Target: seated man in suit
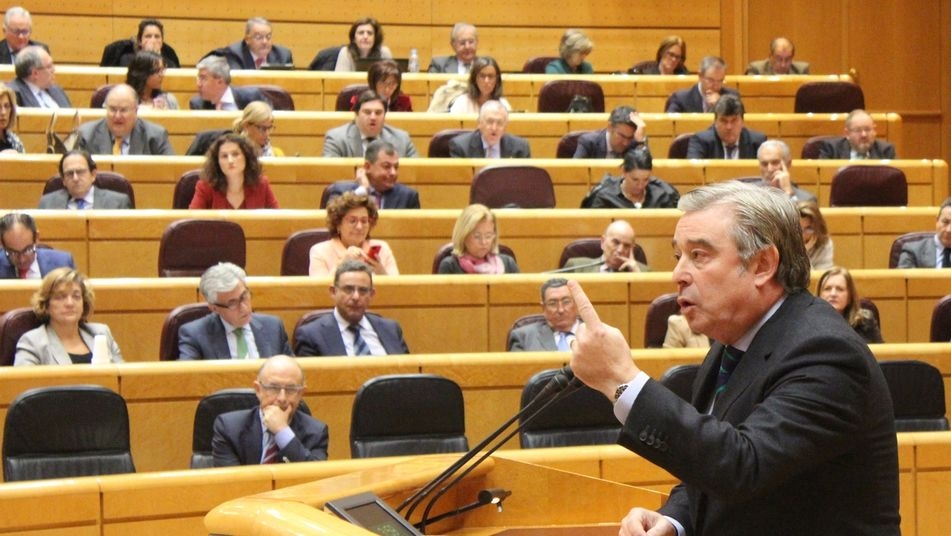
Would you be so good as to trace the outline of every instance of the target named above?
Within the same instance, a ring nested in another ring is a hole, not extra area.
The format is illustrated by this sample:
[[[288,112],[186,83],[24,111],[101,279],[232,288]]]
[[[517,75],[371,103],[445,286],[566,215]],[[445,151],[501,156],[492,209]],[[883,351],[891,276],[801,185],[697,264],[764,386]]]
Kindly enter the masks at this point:
[[[334,313],[324,315],[309,323],[298,328],[294,335],[297,356],[354,356],[408,354],[409,350],[399,323],[366,311],[375,293],[372,280],[372,269],[364,263],[353,260],[345,260],[339,264],[335,272],[333,285],[329,287],[330,295],[335,304]]]
[[[542,309],[545,318],[545,322],[534,322],[520,327],[512,331],[509,336],[508,347],[510,351],[570,351],[569,341],[576,331],[580,323],[575,305],[567,287],[567,280],[563,278],[553,278],[544,282],[541,287]]]
[[[598,258],[582,257],[569,258],[565,265],[564,270],[577,273],[592,272],[612,273],[617,272],[646,272],[650,270],[648,266],[636,260],[634,256],[635,238],[635,231],[628,222],[621,220],[616,220],[609,224],[601,238],[602,256]]]
[[[712,126],[706,130],[697,133],[690,137],[687,152],[687,159],[750,159],[755,158],[760,145],[766,140],[765,134],[747,129],[744,125],[744,107],[739,97],[732,95],[726,95],[719,99],[713,110],[715,118]]]
[[[795,53],[795,46],[787,37],[778,37],[770,42],[770,52],[769,56],[766,60],[754,61],[747,66],[745,73],[747,75],[760,75],[809,74],[810,67],[808,62],[799,62],[793,61]]]
[[[246,285],[246,271],[231,263],[223,262],[209,268],[203,273],[199,285],[199,290],[206,300],[212,313],[183,325],[179,330],[179,360],[224,359],[249,359],[266,358],[281,354],[292,355],[287,335],[281,320],[277,317],[252,312],[251,292]]]
[[[63,182],[64,188],[46,194],[41,197],[38,209],[72,209],[76,210],[95,209],[133,209],[130,198],[124,193],[95,187],[94,182],[96,178],[97,168],[96,164],[88,152],[79,148],[66,153],[59,161],[59,172]]]
[[[326,460],[330,433],[326,424],[298,409],[306,387],[303,370],[294,358],[284,355],[278,355],[267,359],[260,368],[254,384],[255,393],[260,403],[258,407],[224,413],[217,417],[213,426],[212,449],[214,467]]]
[[[385,140],[379,139],[368,144],[365,154],[364,166],[356,169],[356,179],[352,181],[338,181],[331,185],[327,195],[327,202],[347,191],[354,191],[361,195],[369,195],[376,200],[378,208],[395,209],[415,209],[420,208],[419,193],[410,187],[398,183],[399,157],[395,146]]]
[[[363,157],[368,144],[377,139],[388,141],[394,146],[401,157],[414,157],[418,154],[408,132],[385,124],[386,100],[371,88],[360,94],[354,107],[355,120],[327,131],[322,155],[326,157]]]
[[[54,83],[55,75],[55,65],[49,53],[41,46],[29,46],[22,49],[16,56],[14,66],[16,78],[6,84],[17,94],[17,105],[23,107],[36,107],[54,109],[72,107],[71,102],[63,89]]]
[[[877,140],[876,126],[874,120],[865,110],[857,109],[849,113],[845,121],[844,138],[823,141],[819,147],[819,159],[828,159],[857,160],[866,159],[897,159],[894,145],[885,141]]]
[[[479,116],[478,127],[475,131],[458,135],[450,141],[450,156],[458,158],[531,158],[529,143],[523,138],[506,133],[508,112],[499,100],[489,100],[482,105]]]
[[[478,36],[476,26],[465,22],[458,22],[453,27],[450,38],[450,43],[455,53],[453,56],[437,56],[432,58],[428,73],[443,73],[465,75],[469,74],[472,62],[477,55]]]
[[[625,152],[622,167],[622,177],[616,177],[609,174],[597,185],[589,193],[581,203],[581,208],[676,208],[680,196],[678,191],[672,185],[652,175],[652,157],[649,150],[645,146]]]
[[[936,221],[936,231],[935,235],[903,244],[901,250],[897,268],[951,268],[951,198],[947,198],[942,202]]]
[[[790,171],[792,163],[791,153],[787,144],[780,140],[767,140],[762,143],[757,151],[757,157],[759,164],[761,176],[761,184],[775,187],[781,189],[795,202],[804,201],[818,203],[816,196],[809,192],[798,187],[791,178]]]
[[[739,93],[735,90],[723,86],[726,74],[726,63],[722,58],[714,56],[706,56],[701,61],[698,73],[699,80],[698,84],[690,88],[674,92],[668,100],[665,112],[698,113],[706,113],[712,111],[722,95],[734,95],[739,97]]]
[[[615,108],[610,114],[607,128],[584,134],[578,138],[578,145],[572,158],[622,158],[627,151],[646,144],[646,124],[635,109],[629,106],[623,105]]]
[[[197,65],[198,72],[197,83],[198,95],[192,97],[189,102],[189,109],[225,110],[230,111],[243,110],[248,103],[258,100],[270,102],[259,89],[251,87],[241,87],[231,86],[231,77],[229,64],[225,58],[218,56],[206,56]]]
[[[13,64],[15,56],[19,51],[28,46],[39,46],[49,52],[47,45],[30,39],[32,32],[32,20],[30,12],[19,6],[7,8],[4,14],[3,27],[4,39],[0,43],[0,64],[7,65]]]
[[[0,218],[0,243],[3,249],[3,255],[0,255],[0,279],[41,279],[48,273],[56,268],[65,267],[75,269],[75,264],[72,256],[69,252],[37,247],[39,234],[34,218],[26,213],[11,212]]]
[[[272,25],[267,19],[260,17],[255,17],[247,20],[244,39],[231,44],[223,49],[224,55],[231,69],[259,69],[265,65],[288,66],[293,67],[293,58],[292,53],[288,48],[273,44],[272,37]]]
[[[79,137],[78,146],[94,154],[119,155],[175,155],[169,140],[168,131],[162,126],[138,117],[138,96],[131,86],[124,84],[117,84],[108,93],[105,99],[106,118],[87,122],[81,125],[78,130]]]

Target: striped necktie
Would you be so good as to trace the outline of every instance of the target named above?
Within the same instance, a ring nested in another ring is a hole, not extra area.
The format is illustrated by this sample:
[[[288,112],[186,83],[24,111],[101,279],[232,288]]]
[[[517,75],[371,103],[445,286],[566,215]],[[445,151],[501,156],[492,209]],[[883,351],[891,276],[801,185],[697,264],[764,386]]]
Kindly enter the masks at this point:
[[[719,396],[726,388],[731,375],[742,358],[745,353],[738,349],[730,346],[726,346],[722,355],[715,389],[715,396]]]
[[[370,349],[365,341],[360,334],[360,326],[357,324],[352,324],[347,328],[354,335],[353,346],[353,351],[355,356],[366,356],[371,355]]]
[[[279,452],[279,448],[273,435],[269,432],[265,432],[268,438],[267,447],[263,454],[261,461],[262,464],[272,464],[277,462],[277,456]]]

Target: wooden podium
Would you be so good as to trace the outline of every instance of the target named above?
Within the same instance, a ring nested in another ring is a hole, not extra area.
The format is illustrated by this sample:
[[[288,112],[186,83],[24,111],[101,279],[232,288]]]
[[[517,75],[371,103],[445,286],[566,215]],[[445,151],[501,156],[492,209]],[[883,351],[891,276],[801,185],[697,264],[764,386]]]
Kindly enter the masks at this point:
[[[656,511],[667,497],[662,493],[505,458],[505,453],[496,453],[474,470],[453,489],[444,495],[433,509],[430,518],[475,501],[479,491],[488,488],[503,488],[513,493],[503,502],[501,513],[494,505],[488,505],[428,526],[427,533],[475,536],[528,536],[546,534],[568,534],[584,536],[616,535],[620,521],[633,506],[642,506]],[[432,455],[415,458],[388,466],[351,473],[229,501],[210,511],[205,518],[205,526],[211,534],[236,535],[331,534],[345,536],[365,536],[373,533],[350,524],[323,510],[325,502],[367,491],[373,492],[394,508],[415,490],[424,485],[457,459],[456,455]],[[414,513],[412,522],[418,522],[426,501]]]

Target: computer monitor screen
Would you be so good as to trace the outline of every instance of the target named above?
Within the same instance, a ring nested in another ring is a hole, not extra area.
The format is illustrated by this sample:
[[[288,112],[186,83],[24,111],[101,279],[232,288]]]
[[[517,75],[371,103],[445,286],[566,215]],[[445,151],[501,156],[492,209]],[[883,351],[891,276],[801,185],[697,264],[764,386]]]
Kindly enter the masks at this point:
[[[350,522],[381,536],[422,536],[419,532],[388,505],[372,493],[368,492],[331,501],[325,503],[325,509]]]

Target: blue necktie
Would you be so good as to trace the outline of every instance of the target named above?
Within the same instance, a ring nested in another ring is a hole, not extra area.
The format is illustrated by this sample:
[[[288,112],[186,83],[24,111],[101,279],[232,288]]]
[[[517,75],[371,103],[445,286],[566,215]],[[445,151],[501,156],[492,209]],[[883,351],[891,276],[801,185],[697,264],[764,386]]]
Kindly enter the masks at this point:
[[[570,351],[570,347],[568,343],[568,337],[569,333],[565,332],[559,332],[556,346],[558,351]]]
[[[714,396],[718,396],[726,389],[729,378],[742,358],[744,353],[736,348],[727,345],[724,349],[721,359]]]
[[[372,355],[365,340],[361,337],[359,324],[352,324],[347,328],[353,334],[354,338],[353,345],[354,355],[359,356]]]
[[[84,210],[87,206],[86,200],[77,198],[76,200],[75,198],[75,203],[78,210]]]

